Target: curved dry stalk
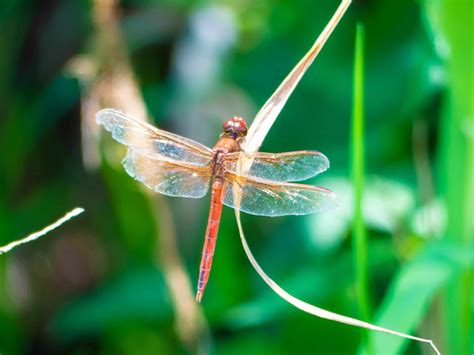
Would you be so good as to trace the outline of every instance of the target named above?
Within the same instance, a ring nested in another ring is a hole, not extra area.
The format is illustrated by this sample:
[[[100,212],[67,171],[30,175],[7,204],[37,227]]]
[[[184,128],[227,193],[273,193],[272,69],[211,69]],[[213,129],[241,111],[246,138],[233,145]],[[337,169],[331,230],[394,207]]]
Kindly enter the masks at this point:
[[[289,97],[302,77],[314,60],[339,22],[351,3],[351,0],[343,0],[333,16],[327,25],[318,37],[311,48],[283,81],[277,89],[262,107],[255,117],[249,130],[244,148],[245,151],[250,154],[258,151],[265,137],[279,114],[286,103]]]
[[[58,220],[39,231],[31,234],[26,237],[16,241],[10,243],[4,246],[0,247],[0,255],[8,252],[14,248],[20,245],[36,240],[45,235],[51,231],[57,228],[66,222],[84,212],[84,208],[77,207],[72,210]]]
[[[254,121],[249,129],[245,146],[245,151],[240,154],[238,165],[239,167],[239,173],[244,174],[250,169],[252,162],[252,154],[258,150],[266,136],[286,102],[301,78],[315,58],[333,30],[342,17],[350,4],[351,0],[343,0],[333,17],[307,54],[303,57],[257,114]],[[417,337],[388,329],[322,309],[307,303],[289,294],[270,278],[263,270],[255,259],[248,246],[242,226],[240,218],[240,212],[238,207],[240,204],[242,191],[235,189],[234,193],[235,209],[235,213],[241,241],[246,254],[250,262],[259,275],[268,285],[271,289],[287,302],[307,313],[314,315],[318,317],[376,331],[383,332],[418,341],[428,343],[437,354],[440,354],[432,340]]]
[[[148,122],[148,113],[132,71],[127,52],[118,23],[119,17],[117,0],[95,0],[93,4],[93,16],[96,29],[93,39],[95,51],[91,54],[75,58],[71,64],[74,74],[79,77],[83,86],[82,111],[82,138],[84,163],[89,168],[96,168],[100,161],[97,149],[98,145],[99,127],[95,122],[95,113],[104,107],[118,107],[125,112],[134,112],[134,117]],[[190,281],[178,252],[174,236],[173,222],[166,200],[160,196],[152,195],[148,191],[144,192],[156,217],[155,222],[157,226],[156,247],[159,251],[156,255],[156,260],[163,272],[165,281],[170,291],[171,300],[175,313],[175,323],[176,331],[183,344],[193,353],[207,353],[209,346],[209,333],[205,319],[200,309],[195,303]]]
[[[247,256],[257,272],[273,291],[286,301],[302,311],[316,316],[322,318],[350,325],[390,334],[422,342],[428,343],[438,355],[440,354],[432,340],[421,338],[395,331],[352,318],[328,311],[305,302],[295,297],[288,293],[283,289],[264,272],[254,257],[247,243],[240,219],[240,211],[236,210],[236,214],[238,227],[242,243]]]
[[[351,0],[343,0],[333,16],[310,49],[291,71],[276,90],[259,111],[255,117],[250,127],[245,141],[242,145],[243,151],[240,155],[238,164],[240,173],[244,175],[249,170],[252,163],[252,155],[259,150],[262,143],[279,114],[302,77],[314,60],[339,22],[351,3]],[[240,194],[236,193],[234,199],[240,204]]]

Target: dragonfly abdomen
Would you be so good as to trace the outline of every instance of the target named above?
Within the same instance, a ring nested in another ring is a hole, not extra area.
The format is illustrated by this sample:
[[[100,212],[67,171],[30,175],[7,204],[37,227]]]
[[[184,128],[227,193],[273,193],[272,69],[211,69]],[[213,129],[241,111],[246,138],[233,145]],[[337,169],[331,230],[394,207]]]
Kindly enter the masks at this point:
[[[222,203],[223,183],[221,178],[216,178],[213,182],[212,187],[210,211],[208,221],[200,266],[198,285],[197,289],[196,300],[200,302],[209,278],[214,253],[216,244],[218,231],[222,209]]]

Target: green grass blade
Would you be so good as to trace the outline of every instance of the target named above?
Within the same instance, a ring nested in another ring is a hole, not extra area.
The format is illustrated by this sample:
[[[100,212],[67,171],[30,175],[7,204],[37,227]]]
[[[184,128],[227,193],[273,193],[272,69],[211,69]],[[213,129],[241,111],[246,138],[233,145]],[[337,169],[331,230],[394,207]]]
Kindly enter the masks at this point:
[[[472,26],[474,9],[472,1],[451,1],[445,0],[437,7],[439,16],[438,30],[441,30],[442,40],[448,50],[445,64],[449,87],[448,99],[445,104],[443,112],[440,150],[441,154],[440,177],[440,188],[446,201],[448,213],[448,223],[445,238],[456,242],[465,247],[469,247],[474,241],[474,103],[474,70],[473,66],[474,48],[472,37],[474,33]],[[447,287],[445,297],[445,315],[446,353],[457,354],[472,354],[474,350],[472,315],[472,272],[467,271],[461,274]]]
[[[351,131],[352,136],[351,141],[352,176],[354,191],[354,217],[352,229],[353,240],[354,260],[358,306],[360,314],[360,318],[365,321],[369,321],[370,317],[370,305],[368,287],[367,256],[367,237],[363,215],[364,168],[365,163],[364,160],[364,46],[365,36],[363,24],[358,23],[356,29],[355,52],[354,56],[353,101],[352,126]],[[368,332],[364,329],[364,342],[368,345]]]
[[[375,316],[375,324],[405,333],[414,334],[424,318],[436,293],[451,280],[456,278],[459,274],[472,269],[474,260],[474,252],[443,241],[429,245],[422,250],[409,262],[404,265],[394,278]],[[371,338],[374,354],[402,354],[411,341],[401,337],[395,337],[380,333],[374,333]],[[419,344],[427,353],[431,353],[427,345]],[[439,339],[434,337],[433,342],[439,346]],[[363,350],[358,353],[365,354],[368,353]]]

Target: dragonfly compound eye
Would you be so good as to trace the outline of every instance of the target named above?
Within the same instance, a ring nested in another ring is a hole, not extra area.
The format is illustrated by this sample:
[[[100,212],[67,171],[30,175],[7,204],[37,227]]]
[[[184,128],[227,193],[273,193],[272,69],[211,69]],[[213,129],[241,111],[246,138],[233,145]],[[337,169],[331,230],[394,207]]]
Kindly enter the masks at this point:
[[[246,135],[247,133],[247,127],[246,123],[244,119],[240,117],[234,117],[224,122],[223,126],[224,132],[228,133],[232,133],[235,137],[242,137]]]
[[[234,123],[233,127],[234,131],[238,133],[239,135],[244,136],[247,134],[247,126],[246,122],[244,118],[235,116],[230,120]]]
[[[234,121],[230,120],[229,120],[225,122],[224,121],[223,128],[225,132],[230,132],[234,130]]]

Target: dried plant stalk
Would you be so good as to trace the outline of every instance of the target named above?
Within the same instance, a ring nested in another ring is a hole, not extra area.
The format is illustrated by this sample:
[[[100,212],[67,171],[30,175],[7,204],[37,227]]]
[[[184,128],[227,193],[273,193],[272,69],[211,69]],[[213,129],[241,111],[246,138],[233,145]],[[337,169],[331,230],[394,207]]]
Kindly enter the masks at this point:
[[[274,93],[257,114],[250,128],[244,148],[245,151],[240,154],[239,161],[240,174],[244,174],[250,169],[252,162],[251,156],[258,150],[267,134],[296,86],[303,75],[309,67],[340,20],[350,4],[351,0],[343,0],[333,17],[316,41],[313,46],[288,75]],[[323,318],[359,327],[386,333],[430,344],[436,354],[440,354],[432,340],[413,336],[388,329],[322,309],[307,303],[291,295],[284,290],[267,275],[256,261],[248,246],[242,226],[238,207],[240,203],[242,191],[234,190],[234,201],[236,201],[235,213],[241,240],[244,250],[252,265],[263,280],[268,284],[271,289],[286,301],[296,307],[310,314]]]
[[[334,15],[325,28],[318,37],[311,48],[283,81],[273,94],[262,107],[255,117],[253,122],[249,129],[244,149],[248,153],[254,153],[259,149],[265,137],[296,86],[316,57],[339,22],[349,6],[352,0],[343,0]]]
[[[58,220],[39,231],[31,234],[24,238],[10,243],[4,246],[0,247],[0,255],[8,252],[14,248],[20,245],[36,240],[45,235],[51,231],[57,228],[66,222],[84,212],[84,208],[77,207],[69,212]]]
[[[93,4],[93,14],[96,30],[93,38],[95,51],[91,54],[77,58],[72,63],[72,68],[75,74],[80,78],[83,85],[82,113],[82,130],[84,163],[89,168],[97,168],[99,161],[97,149],[98,126],[95,122],[95,113],[104,107],[119,107],[126,112],[134,112],[134,116],[139,120],[149,121],[147,110],[131,67],[127,51],[119,25],[119,8],[117,0],[95,0]],[[160,220],[155,220],[158,231],[155,254],[170,292],[170,297],[175,313],[175,325],[176,331],[183,344],[193,353],[208,353],[209,339],[206,321],[200,309],[195,303],[191,283],[184,267],[175,241],[173,223],[166,200],[159,196],[151,196],[150,191],[143,189],[156,216],[160,215]],[[130,135],[127,139],[131,141],[138,138]]]

